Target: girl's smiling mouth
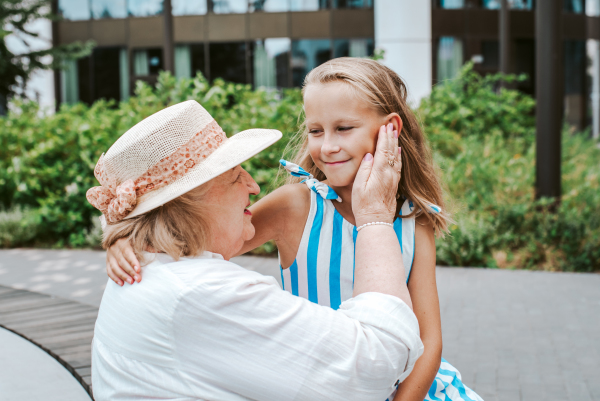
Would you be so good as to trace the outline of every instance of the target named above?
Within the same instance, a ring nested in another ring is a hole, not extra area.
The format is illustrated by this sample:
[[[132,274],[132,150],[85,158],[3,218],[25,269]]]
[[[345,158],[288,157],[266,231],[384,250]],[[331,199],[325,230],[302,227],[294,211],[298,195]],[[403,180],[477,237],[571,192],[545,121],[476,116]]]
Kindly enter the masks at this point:
[[[348,160],[332,162],[324,162],[326,165],[331,166],[338,166],[343,164],[350,160],[349,158]]]

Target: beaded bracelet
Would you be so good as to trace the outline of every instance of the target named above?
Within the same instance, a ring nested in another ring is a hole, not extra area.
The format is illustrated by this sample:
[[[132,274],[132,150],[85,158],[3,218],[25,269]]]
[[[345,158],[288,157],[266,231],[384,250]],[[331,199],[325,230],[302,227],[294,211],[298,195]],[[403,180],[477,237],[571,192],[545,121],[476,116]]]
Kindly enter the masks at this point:
[[[364,228],[368,226],[377,225],[385,225],[389,226],[393,228],[393,224],[384,222],[370,222],[372,223],[367,223],[357,228],[357,232]]]

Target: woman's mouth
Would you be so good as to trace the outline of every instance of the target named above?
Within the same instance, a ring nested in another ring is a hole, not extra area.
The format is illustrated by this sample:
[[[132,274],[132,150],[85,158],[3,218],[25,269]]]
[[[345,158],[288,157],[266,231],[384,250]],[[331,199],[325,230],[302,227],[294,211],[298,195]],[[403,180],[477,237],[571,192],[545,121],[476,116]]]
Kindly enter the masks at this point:
[[[252,214],[248,209],[244,209],[244,214],[251,216],[252,216]]]

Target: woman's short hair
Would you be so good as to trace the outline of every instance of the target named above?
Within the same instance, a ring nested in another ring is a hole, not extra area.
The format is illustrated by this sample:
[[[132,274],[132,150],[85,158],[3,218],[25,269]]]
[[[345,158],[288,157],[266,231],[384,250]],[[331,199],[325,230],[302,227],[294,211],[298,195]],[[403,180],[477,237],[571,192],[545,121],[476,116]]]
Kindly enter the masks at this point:
[[[203,204],[204,197],[210,186],[209,182],[182,195],[157,208],[138,216],[107,225],[104,230],[102,246],[105,250],[121,238],[128,237],[129,241],[138,260],[145,263],[142,252],[151,249],[156,252],[164,252],[176,260],[184,256],[198,256],[209,247],[210,227]]]

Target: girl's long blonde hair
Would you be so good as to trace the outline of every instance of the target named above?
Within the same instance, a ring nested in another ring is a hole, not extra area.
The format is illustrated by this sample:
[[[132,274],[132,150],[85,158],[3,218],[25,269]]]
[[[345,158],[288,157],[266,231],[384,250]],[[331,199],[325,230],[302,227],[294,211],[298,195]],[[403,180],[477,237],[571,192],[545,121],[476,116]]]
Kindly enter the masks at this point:
[[[309,85],[337,82],[344,82],[352,88],[356,95],[368,102],[384,116],[396,112],[402,120],[403,126],[398,139],[402,152],[402,174],[397,193],[399,199],[406,198],[414,203],[415,209],[410,215],[403,216],[398,215],[402,202],[398,202],[397,215],[403,218],[424,215],[429,219],[438,235],[442,235],[448,231],[448,225],[451,220],[450,215],[445,209],[442,187],[432,160],[431,152],[417,119],[407,102],[407,89],[405,83],[394,71],[374,60],[358,58],[343,57],[331,60],[312,70],[304,80],[303,95]],[[307,129],[304,121],[294,146],[298,150],[292,161],[320,180],[325,180],[326,176],[316,166],[309,153]],[[441,207],[440,213],[423,213],[431,210],[431,204]],[[295,182],[298,180],[290,176],[289,182]]]

